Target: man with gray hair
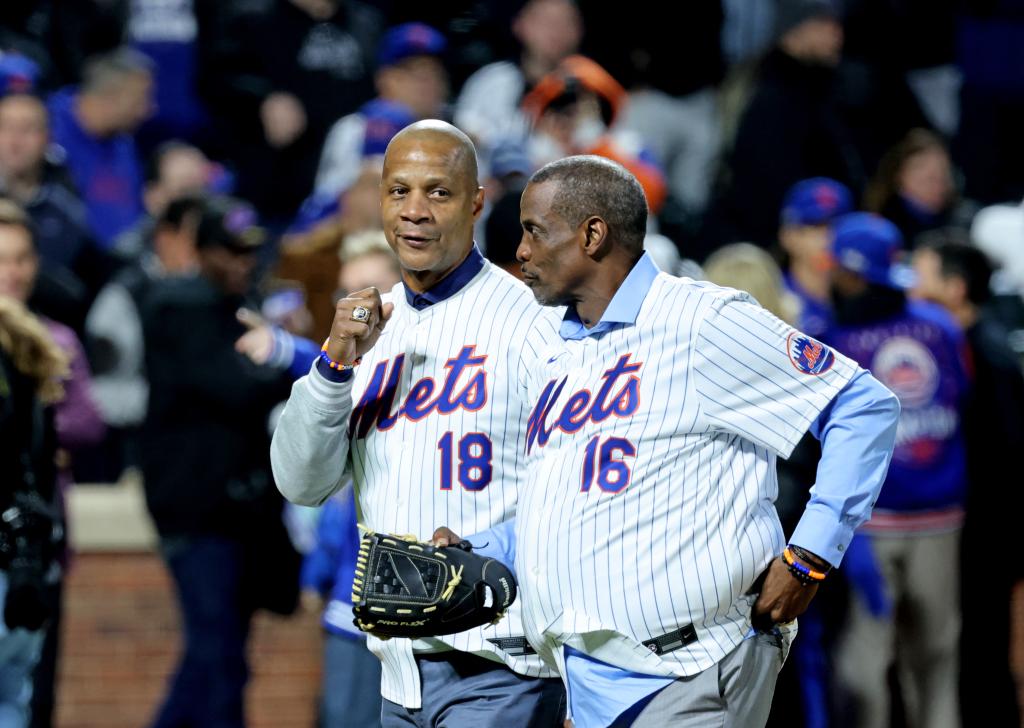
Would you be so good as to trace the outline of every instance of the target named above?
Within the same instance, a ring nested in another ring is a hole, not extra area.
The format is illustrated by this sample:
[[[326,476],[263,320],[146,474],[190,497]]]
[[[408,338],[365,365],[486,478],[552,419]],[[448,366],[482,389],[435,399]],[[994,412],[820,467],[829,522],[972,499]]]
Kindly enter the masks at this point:
[[[89,225],[98,244],[104,250],[110,249],[118,235],[131,227],[145,212],[142,199],[143,178],[142,165],[132,135],[153,111],[151,62],[144,56],[126,47],[91,59],[84,68],[82,86],[65,88],[53,95],[49,103],[52,140],[66,151],[66,164],[87,208]]]
[[[525,281],[543,306],[566,306],[557,341],[541,354],[547,365],[530,370],[526,394],[533,407],[524,436],[526,466],[514,520],[469,537],[472,543],[509,545],[501,559],[514,566],[522,593],[524,634],[545,662],[557,668],[567,687],[570,711],[576,728],[728,725],[763,726],[767,719],[776,680],[801,615],[830,570],[839,563],[857,525],[868,517],[891,457],[899,407],[895,397],[855,363],[774,317],[743,292],[662,274],[642,248],[648,207],[640,184],[627,170],[608,160],[587,155],[555,161],[534,174],[521,201],[522,239],[518,250]],[[788,456],[808,428],[822,443],[822,456],[809,504],[787,545],[775,508],[775,459]],[[455,534],[438,528],[434,541],[452,544]]]

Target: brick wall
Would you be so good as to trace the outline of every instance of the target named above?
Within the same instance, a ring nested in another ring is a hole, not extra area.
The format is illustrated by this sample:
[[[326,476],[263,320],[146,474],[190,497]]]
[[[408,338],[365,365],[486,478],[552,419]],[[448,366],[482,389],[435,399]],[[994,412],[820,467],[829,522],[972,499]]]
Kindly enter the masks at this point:
[[[173,586],[158,556],[152,553],[92,553],[78,554],[70,575],[66,595],[56,728],[142,728],[150,722],[178,656],[178,622]],[[314,725],[314,707],[319,679],[321,640],[317,614],[302,614],[289,620],[260,614],[256,617],[250,642],[250,662],[252,674],[247,693],[247,712],[250,728],[308,728]]]

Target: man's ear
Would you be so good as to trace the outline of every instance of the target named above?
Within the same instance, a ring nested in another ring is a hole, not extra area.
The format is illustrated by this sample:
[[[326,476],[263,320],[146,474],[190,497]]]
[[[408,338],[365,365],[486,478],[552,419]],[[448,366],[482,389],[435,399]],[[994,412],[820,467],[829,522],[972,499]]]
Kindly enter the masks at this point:
[[[473,202],[473,216],[474,220],[478,220],[482,212],[484,206],[485,194],[484,187],[480,186],[476,191]]]
[[[596,216],[592,216],[581,222],[581,229],[583,249],[586,254],[591,257],[599,257],[606,253],[606,249],[609,243],[607,223],[601,218]]]

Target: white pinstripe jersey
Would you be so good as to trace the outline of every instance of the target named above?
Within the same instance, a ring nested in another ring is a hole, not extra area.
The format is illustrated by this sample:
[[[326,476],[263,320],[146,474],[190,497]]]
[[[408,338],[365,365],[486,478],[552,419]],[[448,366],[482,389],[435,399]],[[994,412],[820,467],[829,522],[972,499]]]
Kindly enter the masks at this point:
[[[355,371],[349,451],[360,521],[375,531],[415,535],[426,541],[438,525],[446,525],[462,536],[473,534],[514,516],[526,459],[521,447],[529,406],[526,391],[526,372],[536,368],[538,352],[557,337],[558,314],[537,304],[529,290],[511,276],[485,261],[483,269],[457,293],[420,311],[408,304],[401,283],[390,293],[396,309],[377,343]],[[453,648],[503,662],[521,675],[554,677],[535,654],[520,657],[500,649],[486,640],[523,636],[518,603],[499,624],[415,643],[407,639],[378,640],[371,635],[368,646],[383,661],[382,693],[385,698],[412,708],[420,706],[419,674],[412,652]]]
[[[562,342],[546,357],[555,359],[530,381],[532,409],[526,443],[529,462],[516,522],[516,566],[524,602],[524,627],[541,656],[564,672],[564,644],[623,669],[649,674],[688,676],[716,664],[743,639],[750,626],[749,614],[754,598],[745,592],[785,545],[773,502],[777,494],[776,455],[787,456],[820,412],[857,372],[857,365],[780,322],[743,293],[658,273],[640,305],[635,324],[616,325],[602,334]],[[693,624],[697,641],[659,656],[641,643]]]

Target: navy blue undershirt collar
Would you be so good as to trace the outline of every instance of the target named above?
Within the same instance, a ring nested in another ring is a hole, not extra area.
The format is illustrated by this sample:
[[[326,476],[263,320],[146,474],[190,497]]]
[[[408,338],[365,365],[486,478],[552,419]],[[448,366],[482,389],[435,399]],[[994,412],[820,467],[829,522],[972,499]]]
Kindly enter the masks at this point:
[[[403,286],[407,302],[415,309],[421,311],[456,294],[476,276],[484,266],[484,258],[478,247],[474,244],[465,260],[440,281],[427,291],[422,293],[418,293],[412,290],[403,282]]]

